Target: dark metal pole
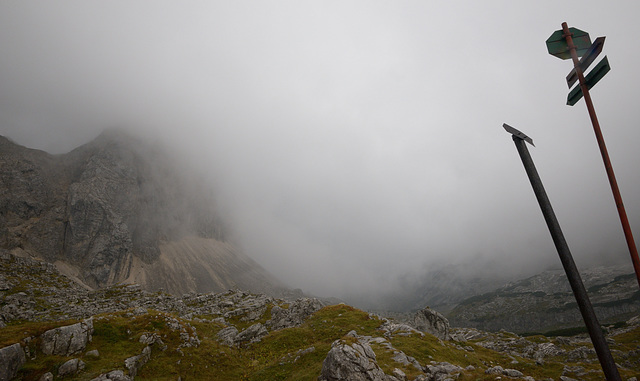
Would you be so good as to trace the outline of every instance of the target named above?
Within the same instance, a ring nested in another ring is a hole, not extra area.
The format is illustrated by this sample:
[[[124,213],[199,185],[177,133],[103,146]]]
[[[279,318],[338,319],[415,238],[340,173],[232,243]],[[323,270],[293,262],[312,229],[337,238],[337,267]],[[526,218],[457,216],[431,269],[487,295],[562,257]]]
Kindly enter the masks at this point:
[[[563,33],[567,43],[574,65],[575,69],[593,127],[610,184],[627,244],[631,257],[638,284],[640,288],[640,260],[637,249],[626,213],[610,159],[608,153],[589,91],[581,68],[579,64],[579,60],[575,46],[573,42],[572,35],[566,22],[562,23]]]
[[[622,381],[612,356],[580,276],[547,195],[524,140],[514,135],[513,139],[524,166],[545,219],[576,300],[607,380],[612,381]]]

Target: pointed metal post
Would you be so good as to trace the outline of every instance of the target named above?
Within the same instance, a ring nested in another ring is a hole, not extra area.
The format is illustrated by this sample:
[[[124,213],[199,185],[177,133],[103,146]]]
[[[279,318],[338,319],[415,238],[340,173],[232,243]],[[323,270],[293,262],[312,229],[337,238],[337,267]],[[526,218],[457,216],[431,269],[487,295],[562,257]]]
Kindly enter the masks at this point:
[[[513,139],[524,166],[545,219],[577,303],[597,354],[599,360],[607,380],[612,381],[622,381],[597,318],[594,311],[581,278],[545,190],[526,145],[525,140],[533,145],[532,140],[525,134],[507,124],[503,124],[504,128],[513,135]]]

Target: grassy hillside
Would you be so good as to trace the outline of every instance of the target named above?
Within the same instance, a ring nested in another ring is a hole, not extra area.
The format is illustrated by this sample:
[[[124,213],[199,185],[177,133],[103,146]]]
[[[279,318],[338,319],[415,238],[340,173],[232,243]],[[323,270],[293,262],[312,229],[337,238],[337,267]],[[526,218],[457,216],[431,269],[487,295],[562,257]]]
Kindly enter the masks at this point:
[[[220,344],[215,336],[224,326],[211,321],[218,316],[200,316],[189,321],[153,309],[137,316],[132,309],[95,316],[93,339],[80,358],[85,362],[86,368],[72,379],[89,380],[115,369],[124,369],[125,358],[140,354],[146,344],[139,342],[142,335],[158,334],[164,345],[153,343],[150,360],[139,370],[135,379],[160,380],[301,380],[315,380],[321,373],[322,363],[335,340],[353,340],[345,334],[354,329],[358,335],[382,336],[380,319],[365,312],[346,305],[327,306],[315,313],[300,326],[271,332],[259,342],[236,347]],[[496,376],[484,372],[495,365],[518,370],[536,379],[559,379],[566,367],[581,367],[588,373],[580,378],[586,380],[601,380],[598,363],[581,361],[567,362],[564,355],[546,358],[543,366],[532,359],[520,357],[486,348],[487,336],[462,342],[443,342],[432,336],[416,334],[398,335],[388,338],[394,348],[414,358],[422,365],[445,362],[465,368],[460,374],[459,380],[494,380]],[[46,371],[57,375],[57,368],[72,357],[45,355],[41,353],[38,336],[51,327],[72,323],[67,322],[13,322],[0,331],[0,346],[11,344],[29,337],[33,337],[26,345],[31,357],[18,373],[17,380],[38,380]],[[630,331],[613,336],[612,347],[618,363],[640,364],[640,327]],[[405,366],[393,360],[393,353],[383,346],[374,344],[371,348],[375,351],[378,364],[388,375],[397,367],[411,380],[424,373],[410,366]],[[561,340],[540,336],[521,338],[513,334],[490,334],[493,341],[501,340],[506,343],[524,340],[529,343],[552,343],[567,350],[573,345]],[[236,324],[239,329],[254,323],[242,321],[243,316],[237,316],[229,324]],[[638,368],[622,370],[623,379],[638,375]],[[198,345],[185,345],[185,335],[199,339]],[[99,357],[90,357],[85,354],[92,350],[99,350]],[[259,320],[265,322],[269,317],[268,310]]]

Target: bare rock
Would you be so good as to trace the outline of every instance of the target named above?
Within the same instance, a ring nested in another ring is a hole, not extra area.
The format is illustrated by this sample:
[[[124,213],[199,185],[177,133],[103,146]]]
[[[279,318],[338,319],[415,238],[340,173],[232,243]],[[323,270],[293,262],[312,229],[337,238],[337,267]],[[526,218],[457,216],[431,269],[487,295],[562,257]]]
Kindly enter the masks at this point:
[[[443,340],[451,340],[449,322],[442,314],[427,307],[425,308],[419,311],[414,315],[412,323],[415,328],[423,332],[431,334]]]
[[[261,323],[257,323],[253,325],[242,331],[237,335],[235,339],[235,343],[239,344],[248,342],[249,343],[259,342],[262,338],[268,334],[267,330]]]
[[[7,381],[13,379],[22,365],[26,362],[25,354],[20,344],[18,343],[11,345],[0,349],[0,381]]]
[[[92,350],[85,353],[85,357],[91,357],[98,358],[100,357],[99,352],[97,349],[96,350]]]
[[[133,380],[130,377],[126,376],[122,370],[114,370],[112,371],[101,375],[91,380],[92,381],[129,381]]]
[[[141,367],[145,365],[149,361],[151,354],[151,346],[146,346],[140,355],[133,356],[125,359],[125,366],[129,372],[129,377],[134,378]]]
[[[42,353],[49,355],[53,355],[69,356],[83,351],[91,340],[93,329],[93,318],[89,318],[82,322],[67,326],[55,328],[45,332],[41,335],[42,345]]]
[[[217,333],[217,337],[218,341],[224,345],[230,346],[234,346],[235,340],[238,334],[238,330],[237,328],[233,326],[229,326],[229,327],[224,328]]]
[[[513,369],[504,369],[504,368],[500,366],[496,366],[494,367],[488,368],[485,372],[485,374],[502,375],[503,375],[514,378],[521,378],[523,377],[523,373],[517,370]]]
[[[314,298],[302,298],[295,301],[287,308],[282,308],[278,306],[274,306],[271,311],[271,319],[266,324],[270,329],[275,330],[294,327],[300,325],[312,314],[321,309],[324,305],[322,302]]]
[[[70,375],[75,374],[85,369],[85,363],[79,359],[75,358],[70,360],[69,360],[62,364],[58,369],[58,376],[63,377]]]
[[[378,365],[376,361],[376,355],[368,343],[357,340],[353,343],[337,340],[333,344],[322,365],[321,375],[317,381],[337,381],[341,380],[362,381],[386,381],[394,379],[384,373]]]
[[[431,377],[430,379],[438,381],[447,379],[451,377],[455,378],[463,371],[462,367],[445,362],[431,364],[425,367],[425,372]]]

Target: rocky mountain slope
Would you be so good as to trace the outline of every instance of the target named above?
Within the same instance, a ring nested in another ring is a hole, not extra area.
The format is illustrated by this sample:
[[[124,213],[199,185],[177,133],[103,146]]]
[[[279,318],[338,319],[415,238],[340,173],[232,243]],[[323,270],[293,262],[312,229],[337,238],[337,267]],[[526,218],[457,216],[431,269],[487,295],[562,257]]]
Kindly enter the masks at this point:
[[[544,272],[520,281],[510,283],[493,291],[468,298],[459,303],[447,316],[454,325],[497,331],[503,329],[515,332],[543,332],[582,325],[582,318],[563,269]],[[640,294],[635,276],[629,266],[619,267],[599,267],[581,271],[582,278],[597,316],[601,323],[612,323],[625,320],[634,315],[640,313]]]
[[[234,290],[217,293],[190,293],[179,297],[164,293],[143,291],[138,285],[121,285],[90,292],[60,274],[55,266],[1,251],[0,259],[0,380],[203,380],[368,380],[372,381],[521,379],[526,380],[599,380],[603,378],[593,348],[586,337],[522,337],[509,332],[489,333],[474,329],[450,328],[446,320],[426,308],[416,315],[412,326],[367,313],[344,304],[327,306],[314,299],[304,298],[289,302],[263,295]],[[624,380],[633,380],[640,375],[640,317],[636,317],[614,327],[607,327],[609,345]]]
[[[154,146],[118,130],[108,130],[94,140],[66,154],[54,155],[20,146],[0,136],[0,247],[20,256],[38,258],[54,264],[63,272],[89,288],[96,289],[126,281],[135,282],[150,290],[162,290],[177,294],[192,291],[220,291],[233,287],[276,294],[284,287],[255,262],[241,253],[228,239],[226,229],[215,209],[213,196],[191,176],[180,169],[165,152]]]

